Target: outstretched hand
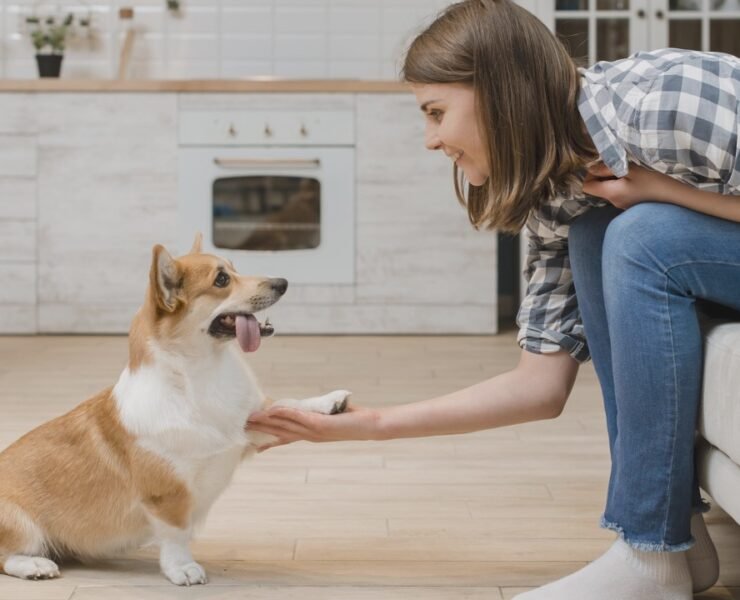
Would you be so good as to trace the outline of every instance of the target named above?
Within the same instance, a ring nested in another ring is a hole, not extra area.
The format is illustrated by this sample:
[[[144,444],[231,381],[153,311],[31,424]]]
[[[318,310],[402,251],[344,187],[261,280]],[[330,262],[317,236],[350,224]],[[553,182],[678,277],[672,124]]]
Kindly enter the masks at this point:
[[[646,201],[667,201],[671,196],[671,190],[682,184],[669,176],[640,166],[633,163],[629,163],[629,171],[627,175],[617,179],[605,164],[600,163],[588,168],[588,174],[584,180],[583,191],[587,194],[603,198],[618,208],[626,209],[638,203]]]
[[[258,448],[258,453],[274,447],[302,440],[314,442],[322,442],[378,439],[378,411],[359,407],[350,406],[341,414],[329,415],[276,406],[263,411],[254,412],[249,418],[245,428],[248,432],[255,431],[276,436],[276,441]]]

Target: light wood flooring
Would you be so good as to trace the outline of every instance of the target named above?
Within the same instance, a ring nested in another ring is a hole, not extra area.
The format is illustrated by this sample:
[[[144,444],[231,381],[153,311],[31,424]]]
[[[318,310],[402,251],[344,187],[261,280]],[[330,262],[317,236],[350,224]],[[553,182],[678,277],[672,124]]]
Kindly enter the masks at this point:
[[[271,450],[242,465],[231,488],[218,500],[193,546],[194,556],[206,567],[211,584],[177,589],[159,574],[155,551],[149,550],[93,565],[66,564],[59,580],[30,582],[0,576],[0,600],[145,600],[177,598],[220,600],[389,600],[415,598],[430,600],[502,600],[570,573],[601,554],[611,543],[614,535],[597,528],[610,464],[599,389],[591,364],[584,366],[564,414],[555,420],[459,436],[368,443],[296,444]],[[337,388],[349,388],[357,405],[376,406],[408,402],[450,392],[514,367],[520,354],[512,331],[497,336],[475,337],[277,337],[267,341],[251,361],[266,391],[273,397],[302,397]],[[53,337],[0,337],[0,448],[4,448],[27,430],[63,412],[116,379],[128,358],[125,337]],[[740,599],[740,527],[716,507],[707,517],[722,560],[721,586],[696,597],[704,599]]]

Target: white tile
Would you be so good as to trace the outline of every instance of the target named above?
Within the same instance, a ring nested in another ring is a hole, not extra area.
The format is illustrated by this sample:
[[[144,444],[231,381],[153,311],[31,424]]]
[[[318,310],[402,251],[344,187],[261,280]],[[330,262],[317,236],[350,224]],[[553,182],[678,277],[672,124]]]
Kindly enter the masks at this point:
[[[387,33],[396,32],[406,32],[416,30],[421,30],[423,26],[423,20],[420,16],[417,8],[404,6],[400,9],[397,5],[392,7],[383,7],[381,15],[383,31]]]
[[[289,77],[301,79],[306,78],[313,78],[326,77],[328,73],[328,68],[326,62],[322,61],[291,61],[283,60],[275,62],[275,75],[279,77]]]
[[[272,37],[269,35],[248,35],[241,36],[225,35],[221,37],[221,57],[222,61],[269,61],[272,57]]]
[[[396,60],[404,56],[411,42],[415,36],[412,32],[399,33],[382,34],[380,42],[381,48],[381,59],[386,59],[390,58]]]
[[[61,77],[67,79],[108,79],[113,77],[113,73],[111,61],[92,61],[76,60],[71,57],[65,57],[62,69]]]
[[[378,59],[380,55],[380,38],[376,35],[358,35],[331,35],[329,39],[329,55],[331,60],[359,60]]]
[[[169,60],[167,64],[167,73],[166,78],[171,79],[215,79],[219,78],[219,64],[217,60],[199,60],[189,59],[187,60]]]
[[[133,61],[129,64],[128,77],[132,79],[167,79],[167,71],[165,63],[160,60],[140,60],[138,61]]]
[[[7,220],[19,219],[23,220],[36,218],[36,178],[0,177],[0,219]]]
[[[190,59],[194,59],[199,61],[210,60],[217,60],[219,52],[218,37],[214,35],[196,34],[171,34],[166,38],[167,54],[168,61],[182,61]]]
[[[275,41],[275,58],[282,61],[289,60],[307,60],[325,59],[327,55],[327,41],[325,35],[307,34],[277,34]]]
[[[378,61],[331,61],[329,64],[329,76],[333,78],[354,79],[379,79],[381,75],[380,67]]]
[[[221,64],[221,69],[220,76],[223,78],[246,78],[258,76],[268,76],[273,74],[272,61],[242,61],[224,60]]]
[[[368,34],[379,34],[380,30],[380,11],[378,7],[370,5],[362,7],[340,6],[331,5],[329,13],[329,32],[345,34],[351,33]]]
[[[296,6],[283,7],[278,5],[275,11],[275,30],[278,34],[291,33],[325,33],[327,24],[327,10],[322,6],[310,6],[306,7]]]
[[[219,30],[219,14],[217,6],[191,6],[188,2],[184,2],[182,11],[175,15],[170,15],[167,22],[167,29],[169,33],[207,34],[216,35]]]
[[[263,34],[272,34],[273,26],[273,12],[271,6],[252,6],[244,7],[242,2],[242,5],[236,6],[223,6],[221,14],[221,32],[224,34],[248,34],[252,33]]]
[[[5,282],[0,288],[0,311],[3,310],[2,304],[17,304],[36,305],[36,267],[35,263],[0,263],[0,281]]]
[[[38,129],[37,120],[36,101],[37,95],[33,93],[10,93],[6,94],[0,94],[0,134],[27,134],[36,133]]]

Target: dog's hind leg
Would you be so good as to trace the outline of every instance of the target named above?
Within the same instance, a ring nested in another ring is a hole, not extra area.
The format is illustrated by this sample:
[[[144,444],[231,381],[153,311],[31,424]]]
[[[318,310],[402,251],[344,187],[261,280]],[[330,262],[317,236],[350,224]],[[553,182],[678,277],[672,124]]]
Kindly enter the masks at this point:
[[[44,537],[39,528],[21,509],[14,505],[0,500],[0,573],[24,579],[49,579],[59,577],[60,573],[57,564],[42,555],[45,551],[45,545]]]

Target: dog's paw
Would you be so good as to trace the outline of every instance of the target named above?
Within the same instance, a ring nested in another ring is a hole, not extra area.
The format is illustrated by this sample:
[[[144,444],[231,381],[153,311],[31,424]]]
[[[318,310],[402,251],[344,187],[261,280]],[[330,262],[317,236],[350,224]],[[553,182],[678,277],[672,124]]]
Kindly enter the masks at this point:
[[[325,414],[329,414],[331,415],[343,413],[347,408],[349,399],[351,395],[351,392],[344,390],[337,390],[327,394],[323,397],[326,403]]]
[[[15,555],[8,558],[3,567],[6,574],[24,579],[35,580],[52,579],[60,576],[60,572],[57,564],[50,560],[42,557],[36,557]]]
[[[206,584],[208,581],[205,571],[197,562],[193,561],[182,565],[173,566],[168,568],[164,571],[165,576],[173,583],[180,586],[187,586],[201,584]]]

